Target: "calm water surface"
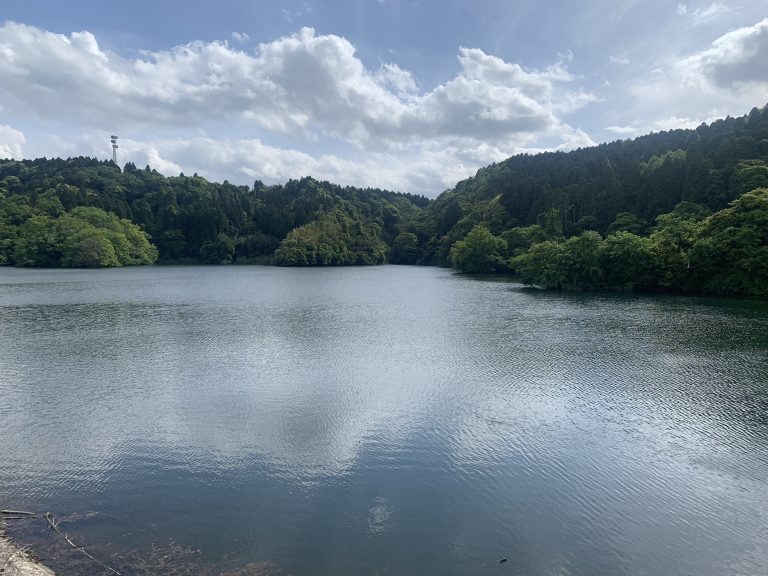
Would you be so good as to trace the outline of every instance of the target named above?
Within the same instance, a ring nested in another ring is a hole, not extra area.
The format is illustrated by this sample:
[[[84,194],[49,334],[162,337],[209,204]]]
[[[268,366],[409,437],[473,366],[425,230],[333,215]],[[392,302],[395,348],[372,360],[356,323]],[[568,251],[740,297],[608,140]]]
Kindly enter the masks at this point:
[[[272,566],[276,573],[297,575],[440,574],[583,575],[768,575],[768,303],[706,298],[562,294],[527,290],[515,283],[463,277],[438,268],[385,267],[345,269],[282,269],[266,267],[141,268],[97,271],[0,269],[0,506],[48,510],[70,517],[66,530],[114,557],[173,542],[197,550],[196,563],[233,569],[254,563]]]

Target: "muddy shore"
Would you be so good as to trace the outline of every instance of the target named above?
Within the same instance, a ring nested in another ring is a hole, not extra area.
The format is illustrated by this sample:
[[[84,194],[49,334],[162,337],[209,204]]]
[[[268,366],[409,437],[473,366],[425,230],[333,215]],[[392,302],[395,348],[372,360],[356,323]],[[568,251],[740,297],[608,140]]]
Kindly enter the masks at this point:
[[[54,576],[54,571],[38,562],[31,557],[28,552],[20,548],[7,538],[0,529],[0,572],[5,576]]]

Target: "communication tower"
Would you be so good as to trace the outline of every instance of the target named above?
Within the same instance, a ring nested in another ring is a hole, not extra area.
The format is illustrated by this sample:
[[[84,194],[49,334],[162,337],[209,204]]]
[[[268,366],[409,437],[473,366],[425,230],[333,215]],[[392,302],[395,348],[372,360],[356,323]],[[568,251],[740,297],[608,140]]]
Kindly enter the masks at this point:
[[[117,143],[118,137],[117,135],[111,135],[110,137],[113,154],[112,160],[117,166],[117,151],[118,147]]]

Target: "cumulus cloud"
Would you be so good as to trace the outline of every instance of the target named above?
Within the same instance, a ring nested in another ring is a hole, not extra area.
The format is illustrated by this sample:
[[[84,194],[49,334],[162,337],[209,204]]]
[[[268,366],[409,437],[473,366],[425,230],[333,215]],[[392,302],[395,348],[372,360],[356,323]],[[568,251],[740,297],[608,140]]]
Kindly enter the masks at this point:
[[[607,129],[619,135],[633,135],[633,129],[638,127],[641,131],[685,127],[694,127],[703,122],[727,115],[740,115],[755,107],[765,106],[768,96],[768,18],[751,26],[743,27],[726,33],[717,38],[708,46],[694,53],[673,56],[661,62],[644,78],[635,79],[628,89],[630,97],[635,97],[626,110],[635,117],[649,119],[627,126],[615,125]],[[666,113],[665,119],[658,119],[659,109]]]
[[[740,84],[757,84],[768,85],[768,17],[754,26],[737,29],[718,38],[709,49],[684,59],[679,67],[687,72],[685,77],[688,82],[702,82],[714,87],[728,89]]]
[[[411,71],[386,61],[373,68],[366,66],[347,39],[334,35],[319,35],[309,27],[246,51],[222,42],[194,42],[163,51],[146,51],[131,59],[106,50],[89,31],[60,34],[9,21],[0,28],[0,96],[4,114],[68,124],[76,131],[97,130],[84,138],[49,140],[63,154],[93,153],[103,157],[105,128],[121,134],[120,160],[150,165],[167,174],[196,171],[212,178],[243,182],[257,177],[271,182],[309,175],[333,181],[434,195],[487,164],[546,143],[547,149],[568,149],[593,143],[588,134],[568,124],[565,117],[596,100],[568,70],[569,53],[546,68],[528,69],[475,48],[459,47],[456,74],[441,83],[425,89]],[[249,39],[243,32],[231,35],[239,43]],[[315,152],[328,143],[326,153]],[[280,147],[269,143],[279,137]]]
[[[147,165],[169,176],[195,173],[215,181],[228,180],[236,184],[251,184],[257,179],[269,183],[283,183],[290,179],[312,176],[318,179],[363,187],[373,187],[434,196],[475,172],[476,168],[508,158],[509,152],[487,143],[479,143],[473,147],[458,145],[424,146],[404,154],[389,151],[361,153],[345,156],[330,153],[312,154],[299,150],[271,145],[259,139],[249,138],[241,139],[198,136],[143,140],[120,138],[119,163],[131,161],[139,167]],[[46,146],[50,155],[65,157],[83,155],[106,159],[112,154],[108,147],[108,133],[94,131],[71,137],[52,136]],[[572,130],[567,137],[574,147],[584,144],[579,140],[580,131]]]
[[[237,50],[221,42],[195,42],[166,51],[144,53],[132,61],[104,50],[89,31],[62,35],[11,22],[0,27],[0,73],[3,77],[0,94],[12,108],[46,118],[70,118],[94,126],[121,126],[138,125],[184,126],[227,120],[249,119],[259,129],[307,137],[320,133],[335,136],[366,150],[405,146],[426,138],[463,138],[521,145],[542,132],[554,130],[562,121],[557,115],[585,105],[593,99],[589,93],[562,88],[575,81],[562,63],[543,70],[527,70],[476,49],[460,48],[458,59],[461,71],[453,78],[422,94],[411,74],[394,64],[384,63],[378,71],[367,69],[348,40],[334,35],[318,35],[310,28],[259,46],[253,54]],[[568,110],[558,109],[563,94],[570,103]]]
[[[23,158],[23,152],[22,147],[26,140],[24,134],[20,131],[6,125],[0,125],[0,159],[6,159],[10,158],[19,159]]]
[[[251,39],[250,38],[250,37],[247,33],[243,32],[239,32],[235,31],[237,32],[232,32],[231,36],[235,40],[240,43],[244,43]]]
[[[376,187],[415,193],[433,195],[452,186],[479,166],[504,159],[506,155],[491,145],[481,145],[474,149],[459,148],[421,149],[407,156],[389,152],[376,152],[358,156],[347,157],[331,154],[312,155],[298,150],[271,146],[258,139],[226,140],[203,137],[148,142],[130,142],[126,151],[140,165],[147,163],[165,174],[191,173],[195,171],[213,180],[249,183],[256,179],[270,183],[281,182],[310,175],[318,179],[365,187]],[[161,151],[164,165],[160,165],[150,154]]]

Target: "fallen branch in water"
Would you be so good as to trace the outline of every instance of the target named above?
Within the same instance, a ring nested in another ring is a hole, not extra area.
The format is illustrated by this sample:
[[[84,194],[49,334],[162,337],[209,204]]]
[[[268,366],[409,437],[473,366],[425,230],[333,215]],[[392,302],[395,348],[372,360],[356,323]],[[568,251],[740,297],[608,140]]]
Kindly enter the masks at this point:
[[[8,510],[2,509],[4,510],[0,510],[0,514],[5,515],[12,515],[16,516],[18,515],[33,516],[37,516],[37,514],[33,512],[13,510]]]
[[[70,546],[79,551],[92,560],[104,568],[119,576],[122,576],[119,572],[96,558],[85,550],[83,546],[76,545],[68,536],[67,534],[61,532],[55,519],[52,513],[46,512],[43,516],[48,523],[51,529],[61,536]]]

